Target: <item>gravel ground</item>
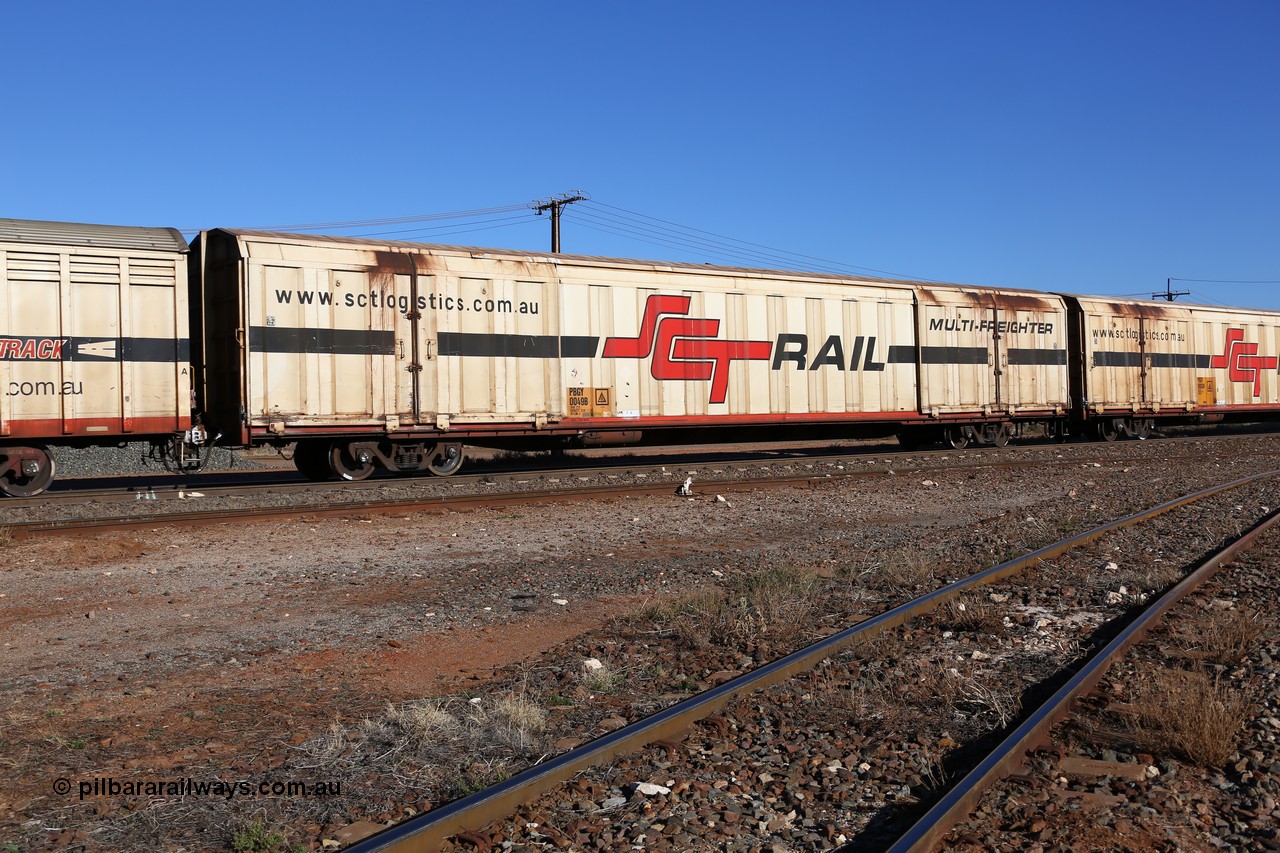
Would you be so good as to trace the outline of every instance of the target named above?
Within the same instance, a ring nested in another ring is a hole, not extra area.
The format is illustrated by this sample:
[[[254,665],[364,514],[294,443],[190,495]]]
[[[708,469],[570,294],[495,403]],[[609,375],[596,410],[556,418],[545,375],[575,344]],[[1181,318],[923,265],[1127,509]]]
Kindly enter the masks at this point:
[[[142,474],[155,474],[165,471],[158,461],[148,459],[152,446],[145,442],[133,442],[120,447],[84,448],[55,447],[51,449],[59,479],[95,478]],[[252,454],[216,447],[209,459],[209,471],[254,470],[272,466],[264,463],[260,457],[272,458],[256,451]]]
[[[1155,632],[1110,672],[1086,710],[1058,728],[1055,753],[1040,753],[1018,783],[1003,783],[985,797],[973,816],[949,835],[946,845],[962,851],[1125,849],[1228,851],[1280,850],[1280,626],[1275,607],[1275,591],[1280,582],[1280,533],[1271,532],[1256,548],[1220,573],[1170,614],[1163,629]],[[1212,701],[1195,702],[1169,689],[1202,672],[1213,689]],[[1196,712],[1219,712],[1238,703],[1235,720],[1203,727]],[[1135,725],[1146,713],[1166,725]],[[1068,762],[1077,756],[1097,762],[1093,767]],[[1250,627],[1242,636],[1223,628]],[[1206,747],[1226,743],[1217,755]]]
[[[156,472],[117,478],[132,489],[119,499],[101,499],[86,503],[0,501],[0,524],[71,518],[93,518],[123,515],[161,516],[168,512],[310,505],[319,500],[330,505],[370,501],[429,500],[458,496],[656,483],[673,490],[690,477],[697,492],[724,490],[734,482],[764,477],[844,478],[883,475],[923,478],[961,476],[947,471],[1004,463],[1043,464],[1045,478],[1052,478],[1060,466],[1083,462],[1125,467],[1142,463],[1156,453],[1193,465],[1233,459],[1243,441],[1260,460],[1272,459],[1280,466],[1280,442],[1271,436],[1246,438],[1191,438],[1160,442],[1033,444],[996,451],[980,450],[904,454],[887,452],[884,444],[827,447],[834,455],[814,457],[824,449],[811,443],[785,445],[769,451],[777,456],[745,464],[738,463],[733,452],[710,450],[696,454],[592,452],[567,456],[567,466],[551,472],[543,468],[512,470],[513,465],[527,465],[526,459],[493,453],[473,462],[471,472],[451,477],[382,477],[356,484],[324,483],[303,492],[275,489],[236,488],[227,493],[207,486],[228,481],[226,471],[180,477]],[[247,485],[268,478],[273,484],[294,476],[291,463],[265,451],[254,451],[252,456],[236,453],[229,463],[238,466],[232,480]],[[983,496],[993,509],[1003,509],[1000,497]],[[136,500],[143,493],[158,500]],[[80,452],[96,461],[93,453]]]
[[[304,850],[341,835],[352,822],[389,820],[447,799],[623,718],[690,692],[716,676],[780,654],[801,640],[800,620],[651,659],[642,647],[664,648],[667,632],[650,618],[700,592],[738,591],[761,571],[793,572],[830,587],[829,604],[809,615],[820,632],[922,590],[935,576],[962,573],[1176,494],[1269,467],[1280,443],[1266,436],[1188,445],[1155,442],[1020,449],[1063,464],[1048,468],[970,470],[921,474],[909,459],[870,475],[817,486],[683,497],[665,495],[472,511],[182,529],[156,528],[125,536],[13,543],[0,578],[4,675],[0,698],[7,777],[0,781],[0,845],[10,839],[22,849],[157,850],[231,849],[234,835],[266,822]],[[300,778],[342,781],[340,797],[77,795],[80,783],[106,777],[135,781],[195,778],[253,782]],[[497,700],[526,695],[549,721],[539,732],[513,725],[514,711]],[[581,678],[585,658],[597,657],[617,679],[594,691]],[[390,766],[354,766],[348,759],[385,737]],[[708,629],[697,617],[683,630],[694,640]],[[50,788],[58,777],[74,782],[70,796]],[[449,746],[471,744],[461,763]],[[409,725],[407,707],[429,722]],[[433,702],[453,723],[428,713]]]
[[[968,762],[1016,719],[1020,706],[1056,684],[1057,675],[1106,632],[1106,626],[1258,513],[1259,502],[1275,490],[1261,484],[1166,516],[1136,531],[1114,534],[1023,579],[994,585],[976,596],[834,659],[813,674],[735,702],[677,748],[656,749],[579,776],[569,789],[551,794],[498,829],[495,845],[513,850],[569,849],[608,850],[629,846],[652,850],[814,850],[849,844],[851,850],[878,849],[904,829],[945,780],[967,769]],[[657,661],[681,654],[679,641],[663,650],[648,650]]]

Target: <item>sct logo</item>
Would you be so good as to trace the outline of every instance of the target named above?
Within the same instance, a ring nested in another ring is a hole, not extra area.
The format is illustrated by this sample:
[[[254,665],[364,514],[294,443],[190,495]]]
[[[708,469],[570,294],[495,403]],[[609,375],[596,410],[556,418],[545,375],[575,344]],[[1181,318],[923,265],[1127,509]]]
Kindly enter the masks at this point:
[[[42,360],[57,361],[62,359],[63,347],[67,344],[67,339],[55,338],[42,338],[28,337],[24,338],[2,337],[0,341],[0,360]]]
[[[1210,366],[1217,369],[1228,368],[1228,378],[1234,382],[1253,382],[1253,396],[1257,397],[1261,395],[1261,370],[1275,370],[1280,360],[1275,356],[1258,356],[1259,343],[1244,343],[1244,328],[1230,328],[1226,335],[1226,347],[1223,354],[1213,356],[1210,361]]]
[[[772,344],[767,341],[718,340],[719,319],[687,318],[691,302],[689,296],[653,295],[647,298],[639,335],[634,338],[607,337],[602,354],[606,358],[644,358],[652,354],[651,375],[658,380],[711,380],[709,403],[725,403],[729,379],[728,368],[733,360],[769,360]]]

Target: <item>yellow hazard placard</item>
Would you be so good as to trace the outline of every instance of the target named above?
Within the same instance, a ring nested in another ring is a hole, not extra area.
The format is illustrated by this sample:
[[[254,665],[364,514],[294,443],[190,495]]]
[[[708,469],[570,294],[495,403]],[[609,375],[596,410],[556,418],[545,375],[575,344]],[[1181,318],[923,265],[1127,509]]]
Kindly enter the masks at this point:
[[[567,414],[572,417],[591,416],[594,388],[573,387],[567,389]]]
[[[1216,378],[1212,377],[1198,377],[1196,381],[1197,397],[1197,406],[1211,406],[1215,405],[1216,399]]]
[[[566,405],[568,417],[609,416],[612,412],[611,400],[612,396],[610,388],[580,387],[571,387],[566,389],[567,400]]]
[[[611,406],[610,402],[611,396],[610,389],[606,388],[594,388],[593,392],[592,415],[597,416],[609,416],[611,413]]]

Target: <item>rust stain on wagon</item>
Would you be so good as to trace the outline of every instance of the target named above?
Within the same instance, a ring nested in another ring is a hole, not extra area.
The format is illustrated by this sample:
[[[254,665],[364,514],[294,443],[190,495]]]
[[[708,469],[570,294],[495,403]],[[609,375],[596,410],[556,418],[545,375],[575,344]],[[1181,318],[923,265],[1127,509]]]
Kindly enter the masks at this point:
[[[1041,296],[1028,291],[1004,290],[978,288],[916,287],[917,298],[922,304],[951,305],[968,303],[980,309],[997,308],[1010,311],[1061,312],[1065,306],[1059,298]]]
[[[1000,308],[1009,310],[1032,311],[1061,311],[1064,307],[1063,301],[1056,299],[1039,297],[1025,294],[998,291],[993,294],[993,303]]]
[[[408,274],[414,271],[414,261],[408,253],[377,250],[375,254],[376,264],[370,268],[370,272],[380,272],[398,274]]]
[[[1150,303],[1138,302],[1115,302],[1090,299],[1087,304],[1092,308],[1100,308],[1116,316],[1149,319],[1167,319],[1188,316],[1185,310]]]

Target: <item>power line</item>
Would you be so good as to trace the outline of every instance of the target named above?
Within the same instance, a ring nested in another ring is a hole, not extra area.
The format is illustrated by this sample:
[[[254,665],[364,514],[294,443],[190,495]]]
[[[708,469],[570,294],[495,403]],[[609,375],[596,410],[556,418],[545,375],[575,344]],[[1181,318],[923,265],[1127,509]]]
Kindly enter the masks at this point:
[[[632,226],[616,219],[604,218],[579,211],[574,213],[574,221],[583,220],[593,222],[598,226],[595,230],[639,240],[643,242],[681,249],[692,249],[713,257],[726,258],[740,264],[746,258],[756,263],[780,264],[795,263],[788,259],[739,248],[731,245],[702,240],[665,229],[646,228],[641,225]],[[826,267],[822,271],[839,272],[836,268]]]
[[[605,203],[592,201],[587,206],[607,208],[630,216],[612,216],[613,221],[624,220],[616,226],[625,228],[625,222],[629,221],[650,234],[665,232],[672,239],[678,239],[685,247],[708,249],[712,247],[730,249],[733,257],[746,257],[756,260],[763,258],[772,263],[781,263],[792,266],[799,265],[812,269],[847,274],[857,271],[887,276],[927,281],[932,279],[874,268],[842,263],[748,241],[684,225]],[[718,239],[710,240],[696,235],[704,235]],[[718,256],[725,256],[723,252],[718,252]],[[610,216],[602,211],[601,216]]]
[[[653,245],[663,246],[669,248],[683,249],[688,247],[670,241],[649,239],[612,228],[591,225],[578,216],[574,216],[575,221],[579,226],[596,232],[622,236],[633,241]],[[742,266],[742,256],[729,255],[703,248],[698,249],[706,257],[722,259],[725,266]]]
[[[246,230],[310,232],[338,231],[491,216],[472,223],[367,231],[349,236],[362,237],[433,238],[514,226],[524,220],[523,215],[503,216],[532,208],[539,215],[550,211],[552,224],[552,251],[560,251],[559,228],[563,215],[570,215],[584,227],[643,243],[699,253],[729,265],[801,269],[851,276],[873,275],[933,281],[928,278],[834,261],[748,241],[685,225],[594,200],[587,194],[576,190],[526,205],[506,205],[477,209],[384,218],[247,226]],[[565,208],[577,202],[586,203],[570,211]],[[203,229],[178,229],[192,235]]]
[[[1220,283],[1243,284],[1280,284],[1280,280],[1212,280],[1200,279],[1178,278],[1172,278],[1168,281],[1175,281],[1199,283]]]
[[[350,236],[365,237],[412,234],[424,234],[432,232],[455,233],[462,233],[468,230],[491,230],[487,228],[471,228],[472,225],[481,226],[487,226],[493,223],[531,223],[527,216],[522,214],[517,216],[498,217],[490,219],[482,219],[472,223],[455,223],[436,226],[388,231],[367,232]],[[494,225],[491,227],[507,227],[500,225]]]
[[[1201,302],[1209,303],[1225,307],[1236,307],[1220,300],[1210,297],[1199,291],[1191,291],[1190,295],[1197,300]]]
[[[382,225],[392,225],[460,218],[465,218],[512,212],[522,210],[526,207],[520,203],[488,208],[386,218],[324,222],[245,226],[245,230],[280,231],[304,231],[374,227]],[[204,228],[178,228],[183,233],[197,233]]]

